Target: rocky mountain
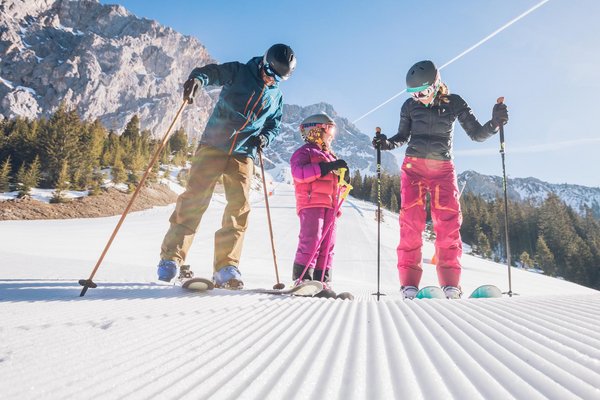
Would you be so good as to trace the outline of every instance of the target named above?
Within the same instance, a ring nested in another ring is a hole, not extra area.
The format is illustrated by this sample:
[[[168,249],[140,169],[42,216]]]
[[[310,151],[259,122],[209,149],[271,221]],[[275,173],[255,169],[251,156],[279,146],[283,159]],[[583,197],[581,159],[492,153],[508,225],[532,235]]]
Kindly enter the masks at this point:
[[[85,120],[100,119],[107,128],[120,132],[135,113],[139,116],[142,129],[148,129],[158,136],[163,135],[181,104],[182,84],[193,67],[215,62],[198,39],[180,34],[151,20],[139,18],[118,5],[102,5],[95,0],[1,0],[0,9],[0,114],[6,118],[18,116],[36,118],[52,114],[62,101],[70,108],[75,108]],[[274,145],[267,151],[267,157],[276,164],[266,162],[266,169],[286,166],[294,150],[302,144],[298,127],[303,118],[317,112],[326,112],[336,120],[338,131],[335,147],[338,155],[347,160],[352,167],[371,174],[375,173],[375,153],[370,145],[370,140],[345,118],[338,115],[331,105],[322,103],[305,107],[286,104],[284,111],[283,131]],[[191,106],[186,106],[180,122],[190,136],[195,137],[201,133],[221,89],[212,87],[202,91]],[[391,154],[383,153],[382,158],[382,169],[394,174],[399,170],[396,161]]]
[[[554,193],[577,212],[582,213],[585,206],[589,207],[593,212],[596,217],[600,218],[600,188],[596,188],[570,184],[553,184],[545,182],[531,177],[527,178],[518,178],[508,179],[507,190],[507,194],[510,199],[514,201],[523,201],[531,198],[537,205],[545,200],[549,193]],[[503,197],[503,191],[502,178],[497,176],[482,175],[474,171],[465,171],[458,175],[459,188],[464,188],[464,192],[471,192],[488,199],[493,199],[498,196]]]
[[[137,17],[119,5],[102,5],[95,0],[1,0],[0,5],[0,114],[6,118],[18,116],[33,118],[50,115],[63,102],[70,108],[75,108],[84,119],[91,120],[99,118],[108,129],[121,130],[135,113],[139,115],[142,126],[159,135],[165,132],[181,104],[181,86],[192,68],[214,61],[205,48],[197,39],[183,35],[154,21]],[[215,101],[205,92],[199,102],[185,110],[182,119],[185,129],[193,133],[202,130]]]

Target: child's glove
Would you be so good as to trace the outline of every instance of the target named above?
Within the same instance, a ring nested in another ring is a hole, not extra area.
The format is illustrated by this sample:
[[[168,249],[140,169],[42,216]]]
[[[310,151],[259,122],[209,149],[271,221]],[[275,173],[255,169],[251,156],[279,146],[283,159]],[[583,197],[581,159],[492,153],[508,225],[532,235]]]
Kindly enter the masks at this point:
[[[323,177],[332,171],[341,168],[348,168],[347,164],[343,159],[339,159],[331,162],[323,162],[319,163],[320,168],[321,172],[321,177]]]

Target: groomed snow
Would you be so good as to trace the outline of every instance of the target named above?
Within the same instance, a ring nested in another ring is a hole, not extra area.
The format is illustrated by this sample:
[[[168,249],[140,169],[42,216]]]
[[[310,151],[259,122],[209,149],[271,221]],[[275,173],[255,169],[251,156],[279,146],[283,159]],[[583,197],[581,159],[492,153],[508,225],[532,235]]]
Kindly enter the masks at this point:
[[[517,269],[512,269],[513,291],[520,295],[500,299],[426,300],[404,301],[400,298],[395,264],[398,235],[397,215],[386,213],[382,229],[381,291],[387,294],[378,301],[370,294],[376,291],[376,225],[373,206],[350,198],[339,221],[334,280],[335,290],[354,292],[356,301],[292,298],[216,290],[209,294],[185,293],[180,288],[154,281],[160,244],[173,206],[161,207],[129,215],[94,280],[99,286],[80,298],[78,280],[89,276],[119,217],[46,221],[0,221],[0,399],[149,399],[471,399],[600,399],[600,292],[564,281]],[[250,227],[247,233],[241,268],[247,288],[272,287],[275,277],[262,193],[253,193]],[[292,186],[278,183],[270,200],[280,276],[289,283],[298,230]],[[197,275],[208,276],[212,273],[212,247],[214,230],[218,229],[224,205],[223,195],[216,195],[203,220],[188,260]],[[465,255],[462,287],[467,294],[481,284],[493,284],[508,290],[506,266]],[[424,263],[423,285],[436,283],[434,266]],[[425,243],[424,259],[432,257],[433,244]]]

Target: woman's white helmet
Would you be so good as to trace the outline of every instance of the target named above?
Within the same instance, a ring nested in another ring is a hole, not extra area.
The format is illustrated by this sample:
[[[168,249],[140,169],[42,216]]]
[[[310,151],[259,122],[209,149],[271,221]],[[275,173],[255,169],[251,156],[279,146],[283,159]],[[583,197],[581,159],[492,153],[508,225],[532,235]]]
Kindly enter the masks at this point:
[[[322,133],[329,130],[335,129],[336,127],[335,121],[325,113],[319,113],[310,116],[304,119],[300,125],[300,130],[303,139],[307,142],[318,142],[322,141]]]

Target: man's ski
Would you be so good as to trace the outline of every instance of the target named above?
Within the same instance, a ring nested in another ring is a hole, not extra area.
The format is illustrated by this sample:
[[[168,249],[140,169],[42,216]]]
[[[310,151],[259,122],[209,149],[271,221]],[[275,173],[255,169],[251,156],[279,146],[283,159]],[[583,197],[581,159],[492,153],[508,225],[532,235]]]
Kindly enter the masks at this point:
[[[281,295],[296,296],[304,296],[311,297],[323,290],[323,286],[321,282],[315,281],[307,281],[288,289],[248,289],[243,292],[247,292],[263,294]]]
[[[181,280],[181,287],[186,290],[202,292],[214,289],[214,283],[210,280],[204,278],[197,277],[191,278]]]
[[[198,277],[194,277],[194,274],[189,265],[181,265],[179,276],[177,280],[179,285],[184,289],[192,291],[202,292],[214,289],[214,284],[211,280],[204,278]]]
[[[475,289],[469,297],[470,298],[498,298],[502,297],[502,291],[497,287],[493,285],[484,285]]]
[[[415,298],[420,299],[446,299],[446,296],[444,292],[440,287],[434,286],[426,286],[419,290],[415,297]]]

